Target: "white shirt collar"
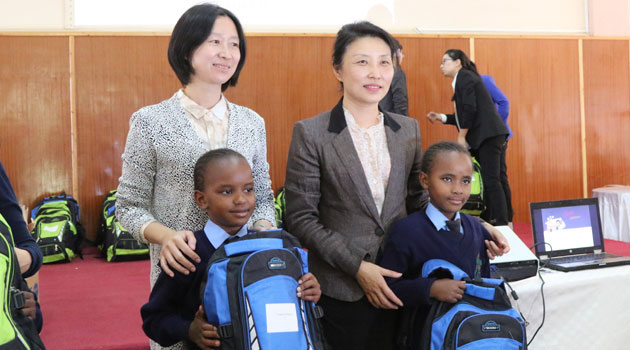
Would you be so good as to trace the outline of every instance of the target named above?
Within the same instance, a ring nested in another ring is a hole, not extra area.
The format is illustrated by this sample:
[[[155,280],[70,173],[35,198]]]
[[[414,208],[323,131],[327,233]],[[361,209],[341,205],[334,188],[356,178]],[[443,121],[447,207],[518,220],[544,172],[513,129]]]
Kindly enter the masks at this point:
[[[366,128],[363,128],[359,126],[354,117],[349,110],[344,107],[343,106],[344,115],[346,122],[347,125],[352,129],[354,129],[358,131],[365,131],[371,129],[375,127],[384,127],[384,117],[383,113],[379,111],[378,115],[377,116],[377,122],[376,124]]]
[[[233,237],[209,219],[204,227],[204,232],[212,245],[216,249],[228,239]],[[247,225],[244,225],[234,236],[240,237],[244,236],[248,234]]]
[[[225,118],[228,107],[227,105],[227,101],[223,94],[221,94],[221,97],[217,104],[211,108],[208,109],[200,105],[189,97],[184,93],[183,89],[181,89],[177,92],[177,96],[180,100],[180,102],[185,110],[189,112],[195,119],[200,119],[209,114],[213,117],[221,120]]]
[[[431,203],[429,202],[426,209],[426,214],[429,219],[437,230],[443,229],[445,230],[449,230],[445,222],[450,220]],[[454,218],[454,220],[460,219],[460,214],[461,213],[457,212]],[[463,225],[460,225],[460,233],[464,234],[463,233]]]

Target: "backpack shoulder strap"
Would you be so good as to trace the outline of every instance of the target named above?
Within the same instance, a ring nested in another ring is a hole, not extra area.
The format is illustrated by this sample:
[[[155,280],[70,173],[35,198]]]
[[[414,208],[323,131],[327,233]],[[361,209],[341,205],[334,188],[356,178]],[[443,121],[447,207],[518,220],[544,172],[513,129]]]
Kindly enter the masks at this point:
[[[444,271],[446,273],[450,273],[451,278],[455,280],[462,280],[465,278],[469,278],[469,276],[457,266],[447,261],[440,259],[431,259],[423,264],[422,271],[422,277],[427,278],[440,270]]]

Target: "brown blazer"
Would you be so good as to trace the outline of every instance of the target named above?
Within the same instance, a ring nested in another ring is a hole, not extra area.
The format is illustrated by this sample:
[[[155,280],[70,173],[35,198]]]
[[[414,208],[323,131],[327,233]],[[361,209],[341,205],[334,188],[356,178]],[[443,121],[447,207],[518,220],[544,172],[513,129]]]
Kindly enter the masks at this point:
[[[400,115],[384,112],[384,124],[391,161],[390,175],[381,215],[379,215],[344,117],[341,100],[332,110],[296,123],[294,127],[288,158],[285,188],[286,208],[286,219],[288,231],[294,234],[309,251],[309,266],[320,282],[323,294],[336,299],[346,301],[356,301],[363,297],[364,292],[356,281],[355,277],[362,260],[375,262],[391,224],[396,220],[406,216],[408,212],[420,208],[422,191],[419,181],[421,154],[421,141],[417,120]]]

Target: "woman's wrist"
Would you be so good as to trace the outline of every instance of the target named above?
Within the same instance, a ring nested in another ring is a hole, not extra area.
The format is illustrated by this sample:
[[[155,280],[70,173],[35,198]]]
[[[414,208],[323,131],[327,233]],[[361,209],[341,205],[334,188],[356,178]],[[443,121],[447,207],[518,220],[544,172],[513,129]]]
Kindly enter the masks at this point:
[[[156,221],[154,221],[147,226],[144,231],[144,236],[147,241],[151,243],[156,244],[163,245],[165,240],[171,238],[177,232],[163,225]]]

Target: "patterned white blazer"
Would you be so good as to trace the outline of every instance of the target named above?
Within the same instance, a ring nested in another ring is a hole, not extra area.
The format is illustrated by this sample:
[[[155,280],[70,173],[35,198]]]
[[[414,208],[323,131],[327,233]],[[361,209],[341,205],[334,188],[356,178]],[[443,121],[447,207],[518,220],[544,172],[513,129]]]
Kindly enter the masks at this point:
[[[171,229],[196,231],[202,229],[208,218],[205,212],[199,209],[195,203],[193,194],[194,188],[193,176],[195,163],[200,156],[209,150],[207,145],[198,137],[176,95],[158,104],[145,107],[133,114],[130,120],[130,127],[123,155],[122,173],[118,189],[116,214],[121,224],[137,239],[143,241],[140,232],[142,226],[147,222],[156,220]],[[261,219],[275,222],[272,190],[267,159],[266,134],[264,120],[255,112],[250,109],[228,102],[229,116],[227,147],[241,153],[247,160],[252,168],[257,205],[250,220],[250,225]],[[161,246],[156,244],[150,244],[151,264],[151,286],[161,271],[158,265]]]

